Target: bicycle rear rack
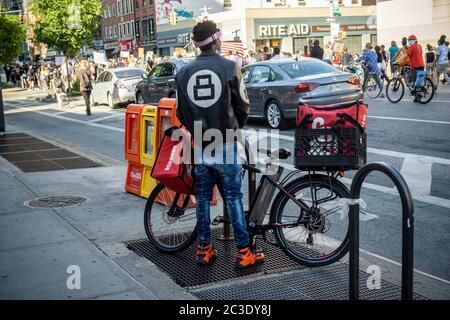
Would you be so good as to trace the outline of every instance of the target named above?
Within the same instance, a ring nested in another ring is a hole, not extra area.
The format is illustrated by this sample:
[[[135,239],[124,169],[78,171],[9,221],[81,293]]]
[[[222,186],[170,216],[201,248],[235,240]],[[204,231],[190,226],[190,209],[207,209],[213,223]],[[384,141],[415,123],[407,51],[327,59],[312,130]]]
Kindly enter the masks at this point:
[[[397,188],[401,199],[402,209],[402,267],[401,296],[402,300],[412,300],[413,296],[413,249],[414,235],[413,200],[410,191],[406,182],[399,172],[393,166],[380,162],[376,162],[367,164],[358,170],[351,184],[350,195],[350,199],[359,199],[363,182],[369,173],[376,171],[382,172],[392,180]],[[350,205],[349,218],[350,259],[349,264],[349,300],[359,300],[359,203]]]

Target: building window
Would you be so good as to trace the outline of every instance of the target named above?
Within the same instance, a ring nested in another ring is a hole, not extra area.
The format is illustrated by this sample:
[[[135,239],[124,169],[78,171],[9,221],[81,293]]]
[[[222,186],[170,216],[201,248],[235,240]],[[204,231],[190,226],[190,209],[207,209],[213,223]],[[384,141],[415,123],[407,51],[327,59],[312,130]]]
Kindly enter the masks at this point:
[[[148,19],[144,18],[142,21],[142,28],[143,38],[144,40],[148,40],[148,27],[147,29],[148,23]]]
[[[143,0],[143,2],[142,6],[145,7],[146,6],[146,2],[147,1]]]
[[[122,9],[121,7],[122,11],[122,14],[125,15],[126,13],[126,8],[125,3],[126,5],[125,0],[122,0]]]
[[[121,5],[120,1],[117,1],[117,12],[118,16],[120,16],[122,11],[121,10]]]
[[[304,0],[299,0],[298,3],[299,6],[305,6],[306,5],[306,1]]]
[[[135,4],[135,8],[138,9],[139,9],[139,1],[141,0],[136,0]]]
[[[104,29],[104,38],[108,38],[108,29],[106,26]]]
[[[130,12],[132,13],[134,10],[133,11],[134,7],[134,1],[133,0],[129,0],[130,4]]]
[[[114,25],[113,30],[114,38],[117,38],[117,25]]]

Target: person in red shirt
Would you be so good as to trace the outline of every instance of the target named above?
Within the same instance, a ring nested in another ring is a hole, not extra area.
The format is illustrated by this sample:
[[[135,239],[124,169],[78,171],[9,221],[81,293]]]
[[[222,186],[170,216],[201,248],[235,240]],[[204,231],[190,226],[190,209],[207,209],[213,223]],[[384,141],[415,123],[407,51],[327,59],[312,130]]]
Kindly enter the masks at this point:
[[[410,35],[408,39],[409,47],[406,51],[406,53],[410,58],[410,82],[414,82],[416,78],[417,71],[424,71],[425,65],[423,57],[422,47],[417,43],[417,39],[415,35]]]

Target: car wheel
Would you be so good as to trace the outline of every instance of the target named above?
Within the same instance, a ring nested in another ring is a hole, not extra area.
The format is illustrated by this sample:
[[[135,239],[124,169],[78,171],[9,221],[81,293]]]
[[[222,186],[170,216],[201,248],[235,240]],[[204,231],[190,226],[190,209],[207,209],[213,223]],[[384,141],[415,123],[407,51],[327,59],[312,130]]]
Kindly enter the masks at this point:
[[[116,105],[113,101],[113,98],[111,94],[109,92],[107,95],[108,106],[112,109],[118,108],[117,107],[117,103]]]
[[[139,92],[136,97],[136,100],[137,104],[145,104],[145,102],[143,94]]]
[[[283,115],[279,106],[275,101],[270,101],[267,106],[266,109],[266,119],[269,125],[272,129],[279,129],[283,127],[284,126],[284,122]]]

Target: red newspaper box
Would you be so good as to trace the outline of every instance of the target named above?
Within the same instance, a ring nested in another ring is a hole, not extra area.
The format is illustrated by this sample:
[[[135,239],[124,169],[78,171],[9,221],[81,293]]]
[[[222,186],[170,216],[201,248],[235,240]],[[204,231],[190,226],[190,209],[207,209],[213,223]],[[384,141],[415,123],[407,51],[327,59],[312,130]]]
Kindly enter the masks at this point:
[[[128,166],[126,178],[126,182],[125,189],[126,191],[136,195],[140,196],[142,186],[143,176],[143,171],[144,167],[142,165],[134,163],[129,163]]]
[[[127,108],[126,112],[125,123],[125,159],[131,162],[136,164],[140,164],[140,147],[141,125],[141,116],[144,105],[130,104]]]

